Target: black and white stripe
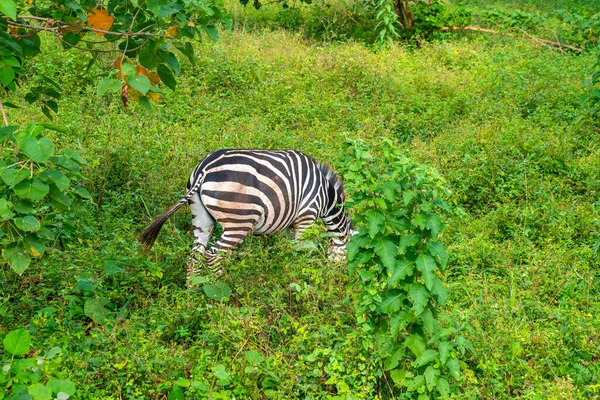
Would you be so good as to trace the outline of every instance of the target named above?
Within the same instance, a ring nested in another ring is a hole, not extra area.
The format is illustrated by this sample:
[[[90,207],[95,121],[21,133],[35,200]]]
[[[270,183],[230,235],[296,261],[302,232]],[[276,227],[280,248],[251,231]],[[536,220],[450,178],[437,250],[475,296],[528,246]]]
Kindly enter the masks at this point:
[[[185,204],[189,203],[192,214],[195,240],[188,267],[188,274],[195,272],[198,256],[203,255],[209,267],[214,265],[227,252],[239,246],[248,234],[270,234],[289,228],[295,229],[296,238],[318,218],[322,218],[332,238],[329,254],[330,258],[344,258],[345,246],[351,232],[351,223],[344,208],[345,199],[343,185],[336,173],[328,165],[315,162],[312,158],[296,151],[244,150],[219,150],[211,153],[198,164],[191,175],[185,196],[153,221],[140,237],[140,242],[150,249],[166,219]],[[205,250],[216,220],[224,228],[221,237],[210,249]]]

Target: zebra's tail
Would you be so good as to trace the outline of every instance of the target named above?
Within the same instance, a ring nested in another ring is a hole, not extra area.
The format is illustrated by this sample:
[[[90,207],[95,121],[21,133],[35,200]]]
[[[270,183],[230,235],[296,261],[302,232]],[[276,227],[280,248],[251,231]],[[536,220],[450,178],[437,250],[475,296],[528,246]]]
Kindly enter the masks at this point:
[[[181,200],[159,215],[141,234],[138,241],[144,246],[146,251],[149,251],[153,245],[162,227],[168,218],[189,201],[194,194],[199,190],[202,182],[202,175],[197,177],[196,183],[190,188]]]

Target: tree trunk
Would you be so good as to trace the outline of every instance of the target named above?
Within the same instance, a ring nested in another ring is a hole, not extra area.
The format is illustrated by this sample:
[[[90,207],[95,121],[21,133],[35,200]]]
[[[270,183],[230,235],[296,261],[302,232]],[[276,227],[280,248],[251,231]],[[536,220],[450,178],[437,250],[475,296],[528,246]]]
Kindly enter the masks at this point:
[[[395,11],[398,17],[399,22],[404,29],[412,29],[413,25],[413,18],[412,14],[410,10],[409,0],[394,0],[394,5]]]

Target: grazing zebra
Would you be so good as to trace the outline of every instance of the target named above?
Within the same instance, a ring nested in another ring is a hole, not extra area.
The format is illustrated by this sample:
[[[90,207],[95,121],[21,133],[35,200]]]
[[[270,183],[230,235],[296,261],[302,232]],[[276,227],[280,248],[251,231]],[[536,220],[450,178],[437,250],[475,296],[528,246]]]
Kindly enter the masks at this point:
[[[327,164],[319,163],[299,151],[242,150],[218,150],[211,153],[196,166],[189,180],[186,193],[181,200],[156,218],[140,236],[140,242],[150,249],[166,219],[186,203],[190,204],[195,239],[187,267],[188,277],[197,272],[196,266],[200,255],[204,257],[209,268],[219,275],[222,270],[215,264],[229,251],[240,245],[248,234],[270,234],[291,227],[295,229],[295,239],[317,219],[322,218],[331,238],[328,257],[339,260],[345,258],[345,246],[352,231],[351,222],[344,208],[345,198],[343,184],[337,175]],[[205,250],[216,220],[224,228],[221,237],[211,248]]]

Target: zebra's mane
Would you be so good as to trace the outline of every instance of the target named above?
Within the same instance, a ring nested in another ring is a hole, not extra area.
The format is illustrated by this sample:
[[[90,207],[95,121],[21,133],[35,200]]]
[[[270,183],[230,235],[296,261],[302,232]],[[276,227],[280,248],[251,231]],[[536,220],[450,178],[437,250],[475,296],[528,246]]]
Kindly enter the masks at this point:
[[[341,188],[342,193],[344,189],[344,185],[338,174],[336,173],[330,165],[324,162],[319,162],[318,165],[320,171],[326,178],[334,187],[338,192]]]

